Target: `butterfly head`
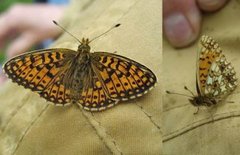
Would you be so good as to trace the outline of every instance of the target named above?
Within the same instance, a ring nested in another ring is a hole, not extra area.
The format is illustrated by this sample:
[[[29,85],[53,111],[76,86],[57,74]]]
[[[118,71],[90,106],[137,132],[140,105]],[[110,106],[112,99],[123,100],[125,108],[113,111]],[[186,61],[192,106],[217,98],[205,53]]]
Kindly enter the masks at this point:
[[[190,103],[194,106],[198,106],[201,105],[202,101],[203,103],[202,97],[198,96],[194,96],[196,97],[190,98],[188,99]]]
[[[78,51],[80,54],[83,53],[90,53],[90,48],[89,44],[90,42],[88,38],[87,39],[83,38],[80,45],[78,47]]]
[[[184,85],[184,89],[188,91],[188,93],[189,91],[191,95],[188,95],[174,92],[168,91],[165,92],[168,94],[172,94],[179,95],[187,97],[189,97],[189,99],[188,99],[191,104],[195,106],[199,106],[203,101],[203,100],[202,96],[196,95],[198,96],[194,95],[194,93],[185,86]]]

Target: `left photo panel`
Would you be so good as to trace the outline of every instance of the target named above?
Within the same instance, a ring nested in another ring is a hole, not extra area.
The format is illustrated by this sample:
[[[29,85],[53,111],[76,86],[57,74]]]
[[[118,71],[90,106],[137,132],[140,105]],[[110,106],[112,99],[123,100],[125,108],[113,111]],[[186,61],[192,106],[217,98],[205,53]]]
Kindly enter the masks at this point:
[[[90,0],[80,1],[74,0],[36,1],[16,0],[3,3],[0,7],[0,63],[1,67],[0,78],[0,154],[105,154],[162,154],[162,91],[163,87],[162,78],[162,2],[157,0],[150,1],[142,0],[124,1],[104,0],[94,1]]]

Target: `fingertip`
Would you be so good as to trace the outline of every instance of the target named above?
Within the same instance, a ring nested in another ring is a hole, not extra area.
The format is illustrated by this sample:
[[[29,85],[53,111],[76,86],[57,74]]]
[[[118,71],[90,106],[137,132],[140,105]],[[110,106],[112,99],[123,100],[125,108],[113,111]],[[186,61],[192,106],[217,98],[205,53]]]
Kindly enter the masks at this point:
[[[165,35],[167,39],[174,47],[178,47],[178,48],[187,46],[194,42],[197,38],[200,32],[201,16],[200,12],[196,4],[195,0],[188,0],[184,1],[174,0],[165,0],[163,8],[164,10],[163,30]]]
[[[6,52],[7,56],[9,59],[21,53],[23,53],[30,49],[30,48],[36,44],[36,39],[34,39],[34,36],[30,33],[26,33],[24,34],[23,34],[11,42],[11,43],[8,48]]]
[[[18,46],[17,46],[13,43],[11,43],[8,47],[6,51],[6,55],[8,59],[12,59],[11,58],[21,52],[18,50]]]
[[[201,9],[201,10],[209,12],[215,11],[220,9],[225,5],[228,0],[197,0],[198,4],[198,5]]]
[[[164,31],[167,38],[170,43],[175,47],[182,47],[186,46],[190,44],[194,41],[196,40],[197,36],[194,32],[192,28],[191,24],[183,14],[179,13],[175,13],[171,15],[164,20]]]

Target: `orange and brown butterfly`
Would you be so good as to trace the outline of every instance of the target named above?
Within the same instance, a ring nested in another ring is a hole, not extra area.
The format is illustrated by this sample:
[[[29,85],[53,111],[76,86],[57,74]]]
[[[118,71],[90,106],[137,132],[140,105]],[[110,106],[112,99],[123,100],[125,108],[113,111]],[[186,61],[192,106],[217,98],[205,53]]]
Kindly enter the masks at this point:
[[[190,91],[193,96],[188,96],[191,97],[189,100],[193,106],[209,106],[214,105],[222,101],[227,96],[236,88],[237,84],[236,72],[230,63],[226,59],[219,46],[217,42],[208,36],[205,35],[201,37],[200,44],[199,52],[197,60],[196,83],[197,95],[194,95],[186,86],[185,89]],[[166,92],[172,94],[177,94],[182,95],[184,94],[175,93],[168,91]]]
[[[8,77],[18,84],[30,89],[34,92],[36,92],[42,97],[56,105],[65,105],[71,103],[77,103],[86,110],[95,111],[100,111],[113,106],[119,102],[117,101],[123,101],[141,96],[149,91],[156,84],[156,77],[152,71],[143,65],[126,57],[111,53],[103,52],[90,52],[89,39],[83,39],[81,41],[77,51],[61,48],[46,49],[29,52],[15,57],[6,62],[3,68]],[[117,24],[115,27],[119,26],[121,24]],[[54,21],[55,24],[59,25]]]

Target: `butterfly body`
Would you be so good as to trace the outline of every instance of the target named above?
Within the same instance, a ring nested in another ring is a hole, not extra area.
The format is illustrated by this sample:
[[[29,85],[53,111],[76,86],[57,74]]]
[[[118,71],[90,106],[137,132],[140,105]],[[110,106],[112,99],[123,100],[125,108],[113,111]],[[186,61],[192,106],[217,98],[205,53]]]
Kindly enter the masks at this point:
[[[71,103],[77,103],[86,110],[95,111],[100,111],[113,106],[119,102],[117,101],[122,101],[132,99],[141,96],[146,93],[151,89],[152,89],[156,82],[156,77],[152,71],[146,67],[135,61],[125,57],[116,54],[104,52],[90,52],[89,40],[83,38],[79,46],[77,51],[61,48],[39,50],[30,52],[17,56],[6,62],[3,68],[8,77],[18,84],[30,89],[35,92],[36,92],[42,97],[56,105],[65,105]]]
[[[194,96],[193,98],[189,99],[189,100],[192,105],[197,107],[202,106],[211,106],[217,104],[217,101],[211,97],[203,96]]]
[[[70,60],[64,63],[63,66],[69,66],[64,74],[63,83],[64,87],[65,87],[70,90],[71,97],[73,101],[73,102],[77,102],[77,100],[80,96],[78,95],[82,93],[83,88],[87,87],[86,84],[91,83],[93,82],[91,81],[87,81],[89,80],[88,76],[93,76],[92,74],[93,72],[91,66],[91,61],[90,48],[88,39],[85,40],[83,37],[82,42],[78,47],[78,49],[75,56],[74,54],[74,57],[70,58]],[[69,65],[66,64],[69,63]],[[92,79],[91,77],[90,80]]]

